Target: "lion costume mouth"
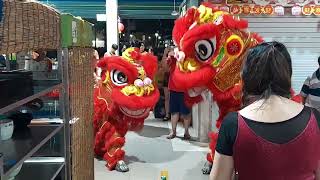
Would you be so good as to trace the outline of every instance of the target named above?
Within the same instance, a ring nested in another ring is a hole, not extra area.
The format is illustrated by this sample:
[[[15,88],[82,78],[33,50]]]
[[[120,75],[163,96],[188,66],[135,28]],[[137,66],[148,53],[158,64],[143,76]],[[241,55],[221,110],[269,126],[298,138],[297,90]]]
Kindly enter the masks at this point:
[[[136,110],[129,109],[125,107],[120,107],[121,112],[125,114],[123,115],[125,115],[132,118],[143,118],[148,116],[151,109],[149,108],[140,109]]]

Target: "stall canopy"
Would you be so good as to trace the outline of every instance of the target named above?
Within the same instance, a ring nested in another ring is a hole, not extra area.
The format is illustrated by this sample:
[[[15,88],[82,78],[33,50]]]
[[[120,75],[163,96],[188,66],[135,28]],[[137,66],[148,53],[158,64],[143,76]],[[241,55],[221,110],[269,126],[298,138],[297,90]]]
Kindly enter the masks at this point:
[[[170,14],[172,13],[174,0],[119,0],[119,15],[124,19],[171,19],[176,18]],[[96,18],[96,14],[105,14],[105,0],[89,0],[91,1],[85,0],[40,0],[43,2],[55,7],[61,11],[66,13],[70,13],[76,16],[80,16],[86,18]],[[176,0],[176,6],[179,6],[183,0]]]

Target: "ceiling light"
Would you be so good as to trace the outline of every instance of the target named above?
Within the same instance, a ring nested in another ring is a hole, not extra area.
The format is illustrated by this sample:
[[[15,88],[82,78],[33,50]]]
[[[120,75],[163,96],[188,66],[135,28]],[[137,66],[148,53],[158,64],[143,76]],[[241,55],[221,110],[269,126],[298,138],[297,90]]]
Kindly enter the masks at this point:
[[[171,14],[172,16],[176,16],[180,14],[176,11],[176,5],[175,0],[174,0],[173,4],[174,2],[174,8]]]
[[[171,14],[172,16],[176,16],[180,14],[175,10],[173,10]]]

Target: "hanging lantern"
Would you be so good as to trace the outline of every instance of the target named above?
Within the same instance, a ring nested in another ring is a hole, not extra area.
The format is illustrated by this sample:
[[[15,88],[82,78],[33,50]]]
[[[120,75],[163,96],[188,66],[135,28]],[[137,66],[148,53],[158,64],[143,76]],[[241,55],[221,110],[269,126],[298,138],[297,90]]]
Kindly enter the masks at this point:
[[[124,25],[122,23],[118,23],[118,29],[119,33],[120,33],[124,31]]]

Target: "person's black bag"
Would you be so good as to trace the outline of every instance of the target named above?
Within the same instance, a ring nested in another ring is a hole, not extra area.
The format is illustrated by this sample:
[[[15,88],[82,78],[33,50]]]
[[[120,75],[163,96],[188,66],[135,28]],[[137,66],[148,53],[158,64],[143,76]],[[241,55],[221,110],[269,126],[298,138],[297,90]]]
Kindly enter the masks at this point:
[[[165,111],[165,100],[163,88],[161,88],[159,89],[160,93],[160,97],[159,100],[156,105],[154,109],[154,114],[155,118],[159,118],[160,119],[164,118],[166,114]]]

